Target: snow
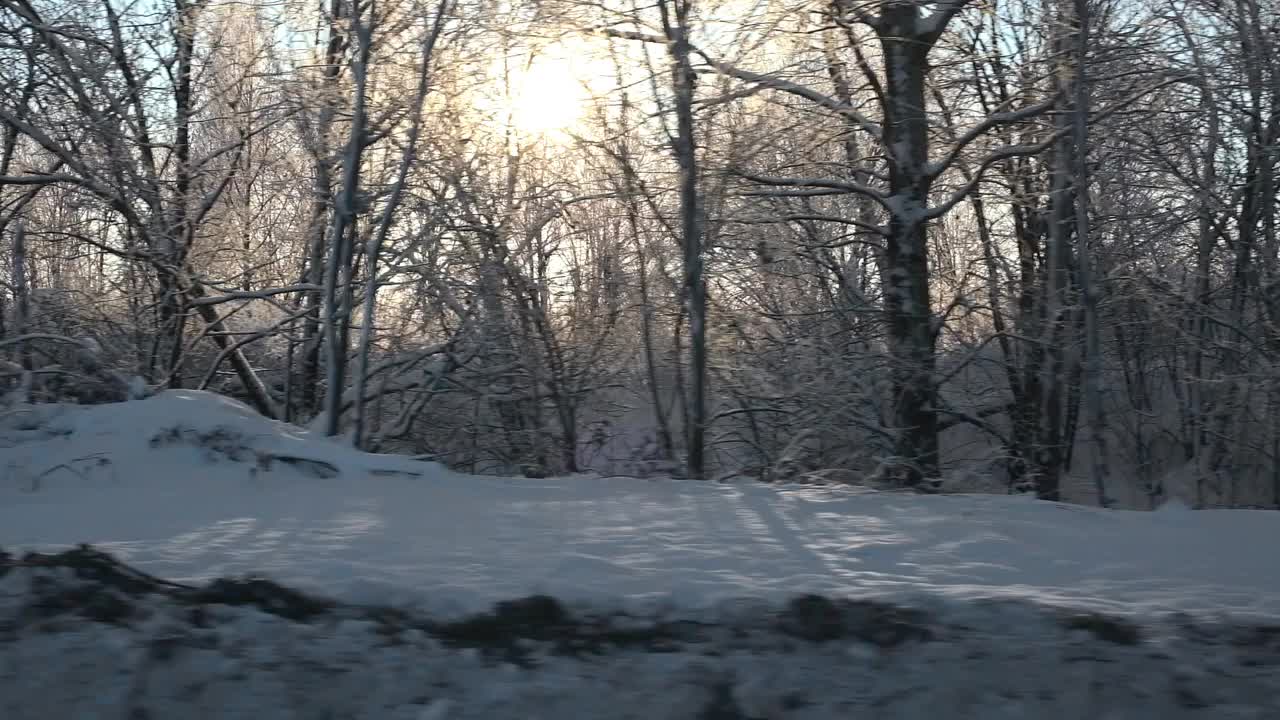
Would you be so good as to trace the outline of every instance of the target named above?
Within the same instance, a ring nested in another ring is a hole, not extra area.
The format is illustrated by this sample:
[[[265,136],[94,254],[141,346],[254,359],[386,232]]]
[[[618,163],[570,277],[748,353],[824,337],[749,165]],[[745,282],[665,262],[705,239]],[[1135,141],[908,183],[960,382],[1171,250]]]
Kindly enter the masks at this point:
[[[206,392],[172,391],[112,406],[29,406],[0,413],[0,549],[61,549],[84,541],[160,578],[188,582],[253,573],[349,602],[397,605],[436,618],[456,618],[513,597],[545,592],[584,612],[625,613],[638,627],[674,617],[759,633],[728,632],[666,653],[627,651],[587,660],[542,653],[532,672],[444,645],[414,630],[391,642],[368,623],[351,619],[299,624],[246,608],[224,608],[211,628],[193,628],[159,599],[147,620],[123,626],[55,619],[33,630],[19,622],[30,573],[9,572],[0,589],[0,718],[123,716],[118,708],[137,705],[154,717],[564,718],[830,717],[925,718],[948,706],[954,718],[1280,717],[1280,646],[1245,664],[1240,646],[1182,634],[1167,612],[1191,613],[1205,623],[1280,620],[1280,575],[1273,564],[1280,514],[1262,511],[1196,511],[1170,506],[1151,513],[1109,511],[996,495],[908,495],[841,488],[586,477],[539,480],[472,477],[408,458],[365,454],[298,428],[263,419],[239,403]],[[894,651],[851,638],[824,644],[799,643],[767,628],[784,601],[806,591],[833,597],[879,598],[929,613],[945,639]],[[1132,617],[1152,630],[1138,646],[1101,643],[1084,631],[1063,629],[1046,606]],[[175,636],[181,651],[162,663],[153,653]],[[717,702],[741,714],[710,715]]]
[[[162,578],[193,580],[253,572],[305,588],[319,588],[344,599],[443,603],[459,610],[475,610],[495,600],[539,592],[573,600],[653,602],[703,609],[737,598],[784,599],[802,591],[845,596],[1017,598],[1124,613],[1179,611],[1280,616],[1280,579],[1271,550],[1280,534],[1280,514],[1263,511],[1120,512],[1041,502],[1016,495],[919,496],[851,490],[621,478],[508,479],[464,476],[430,463],[362,453],[290,426],[264,419],[237,402],[204,392],[170,391],[149,399],[110,405],[41,409],[44,437],[0,449],[0,548],[57,548],[86,541]],[[279,456],[317,461],[338,469],[334,477],[315,477],[311,466],[262,461]]]
[[[116,717],[388,718],[454,720],[597,718],[693,720],[697,718],[826,720],[841,718],[927,720],[946,707],[948,720],[1047,719],[1274,718],[1280,711],[1280,646],[1265,649],[1190,635],[1155,635],[1143,645],[1099,643],[1084,632],[1063,630],[1021,606],[977,606],[961,618],[968,627],[935,623],[933,641],[888,648],[848,638],[825,643],[799,643],[768,630],[762,617],[664,652],[621,651],[581,658],[534,651],[533,664],[522,666],[472,650],[454,650],[428,634],[411,629],[388,636],[367,622],[337,617],[301,624],[244,608],[212,608],[206,624],[193,626],[179,609],[156,601],[142,618],[129,624],[70,624],[71,618],[58,617],[30,624],[0,652],[0,716],[9,720]],[[0,626],[22,615],[4,600],[18,595],[33,575],[14,570],[0,580]]]

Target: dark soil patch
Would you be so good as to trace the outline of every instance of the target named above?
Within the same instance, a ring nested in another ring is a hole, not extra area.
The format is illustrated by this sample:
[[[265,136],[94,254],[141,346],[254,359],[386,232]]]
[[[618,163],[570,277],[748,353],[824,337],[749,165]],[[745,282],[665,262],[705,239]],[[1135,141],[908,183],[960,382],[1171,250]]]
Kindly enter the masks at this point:
[[[336,607],[336,603],[299,592],[262,578],[248,577],[237,579],[216,579],[203,588],[182,594],[181,600],[188,603],[205,604],[219,604],[235,606],[252,606],[269,613],[295,621],[305,621],[326,613]]]
[[[698,715],[698,720],[753,720],[741,708],[733,697],[731,686],[727,683],[721,682],[711,687],[712,697]]]
[[[531,651],[538,649],[557,655],[578,656],[603,653],[622,648],[636,648],[652,652],[671,651],[705,639],[706,635],[698,624],[686,622],[655,623],[636,628],[627,616],[574,616],[557,599],[543,595],[535,595],[524,598],[496,603],[492,611],[450,623],[428,624],[424,629],[450,646],[475,648],[522,666],[529,666]]]
[[[1070,630],[1083,630],[1091,632],[1097,639],[1118,645],[1131,646],[1138,645],[1142,639],[1142,633],[1138,626],[1128,621],[1095,613],[1069,615],[1061,620],[1061,625]]]
[[[71,584],[61,582],[51,575],[33,575],[33,601],[28,608],[46,616],[78,611],[87,617],[104,622],[120,622],[133,615],[133,599],[148,595],[163,595],[177,602],[200,608],[212,604],[254,607],[265,612],[292,620],[307,620],[337,607],[334,602],[307,595],[262,578],[217,579],[202,587],[165,581],[125,564],[108,554],[84,544],[74,549],[54,554],[28,553],[17,560],[0,550],[0,574],[18,567],[70,570],[81,583]],[[193,616],[193,624],[200,624],[201,612]]]
[[[817,595],[804,595],[791,600],[778,618],[777,627],[783,633],[803,640],[818,643],[854,638],[884,648],[892,648],[907,642],[932,640],[936,635],[926,615],[922,612],[874,601],[833,600]]]

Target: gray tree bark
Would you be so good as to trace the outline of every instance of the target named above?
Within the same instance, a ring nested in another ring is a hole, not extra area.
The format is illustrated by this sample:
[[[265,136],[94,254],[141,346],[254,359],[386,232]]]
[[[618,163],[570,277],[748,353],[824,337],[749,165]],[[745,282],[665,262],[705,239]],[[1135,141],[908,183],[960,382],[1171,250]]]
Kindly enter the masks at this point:
[[[691,62],[692,50],[689,37],[689,15],[692,8],[692,0],[660,0],[659,6],[671,64],[671,78],[677,127],[673,148],[679,168],[680,221],[684,268],[684,297],[689,323],[689,360],[686,428],[687,440],[686,472],[691,479],[706,478],[707,386],[707,293],[704,263],[702,210],[700,206],[697,150],[694,134],[694,100],[696,75]]]

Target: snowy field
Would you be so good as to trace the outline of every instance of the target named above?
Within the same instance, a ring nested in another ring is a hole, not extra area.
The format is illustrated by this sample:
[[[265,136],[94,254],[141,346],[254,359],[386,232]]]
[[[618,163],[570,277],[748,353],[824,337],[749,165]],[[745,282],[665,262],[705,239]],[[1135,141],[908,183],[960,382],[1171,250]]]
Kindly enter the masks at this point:
[[[1105,511],[1004,496],[917,496],[832,488],[780,488],[747,482],[722,484],[624,478],[502,479],[469,477],[405,458],[365,455],[259,416],[231,401],[201,392],[170,392],[147,400],[96,407],[41,407],[7,411],[0,420],[0,549],[58,551],[85,542],[146,573],[186,584],[253,573],[348,604],[389,606],[436,624],[405,622],[393,628],[364,614],[334,612],[300,623],[251,607],[216,607],[198,623],[187,606],[162,596],[142,597],[125,621],[104,622],[39,609],[41,593],[58,595],[81,583],[62,570],[16,567],[0,579],[0,718],[182,717],[333,718],[1086,718],[1227,717],[1280,718],[1280,630],[1280,573],[1275,562],[1280,514],[1262,511]],[[584,655],[560,652],[536,633],[520,639],[522,661],[493,656],[482,641],[451,645],[439,627],[531,593],[558,597],[575,627],[590,621],[604,637],[622,627],[660,641],[661,648],[625,644]],[[804,606],[787,605],[800,593],[887,603]]]

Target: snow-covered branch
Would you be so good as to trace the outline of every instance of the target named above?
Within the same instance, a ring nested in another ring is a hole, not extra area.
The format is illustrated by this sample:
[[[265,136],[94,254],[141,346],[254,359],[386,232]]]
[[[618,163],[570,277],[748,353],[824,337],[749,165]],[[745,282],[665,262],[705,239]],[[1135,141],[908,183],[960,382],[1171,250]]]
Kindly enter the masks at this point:
[[[228,291],[216,296],[207,296],[194,299],[189,302],[192,307],[211,306],[239,300],[263,300],[277,295],[320,290],[318,286],[306,283],[253,291]]]
[[[1048,149],[1061,137],[1062,133],[1055,133],[1038,143],[1002,147],[988,155],[965,183],[942,203],[929,208],[923,214],[923,220],[934,220],[945,215],[972,193],[984,179],[987,170],[997,163],[1011,158],[1038,154]]]
[[[1050,134],[1040,142],[999,148],[987,156],[964,185],[958,190],[954,192],[942,203],[928,209],[923,216],[928,220],[936,219],[944,215],[965,198],[981,183],[987,170],[998,162],[1015,157],[1034,155],[1044,151],[1070,131],[1068,127]],[[1095,123],[1123,110],[1136,102],[1165,87],[1187,81],[1187,76],[1177,75],[1168,77],[1159,83],[1142,89],[1090,115],[1089,122]],[[980,125],[968,131],[966,137],[979,129]],[[1024,110],[1038,108],[1044,103],[1039,103]],[[1014,120],[1002,120],[994,124],[1003,124]],[[956,158],[950,157],[944,162],[951,163]]]
[[[756,175],[737,171],[738,176],[755,183],[778,187],[813,188],[837,191],[841,193],[854,194],[869,198],[884,206],[888,196],[883,192],[867,185],[850,181],[821,178],[786,178]]]
[[[37,340],[63,343],[73,345],[83,349],[92,349],[92,345],[82,339],[47,333],[30,333],[13,337],[0,339],[0,348],[24,343]]]
[[[948,153],[940,160],[927,166],[925,173],[931,178],[936,178],[952,166],[968,146],[996,127],[1029,119],[1041,115],[1050,110],[1058,103],[1059,97],[1055,94],[1041,102],[1033,104],[1017,110],[997,112],[990,115],[957,137]]]
[[[852,226],[864,231],[879,235],[886,231],[884,226],[860,221],[855,219],[833,215],[817,213],[783,213],[775,216],[759,217],[732,217],[726,218],[727,222],[752,225],[770,224],[782,222],[828,222]]]
[[[691,46],[691,51],[702,59],[708,68],[697,68],[696,72],[729,76],[764,88],[771,89],[801,97],[829,110],[848,117],[859,127],[878,139],[883,136],[880,126],[855,108],[812,88],[771,75],[742,69],[731,63],[713,58],[706,52],[695,46]],[[660,35],[604,28],[598,31],[607,36],[644,42],[665,44],[668,40]]]
[[[728,76],[766,88],[803,98],[824,108],[848,118],[858,127],[878,140],[882,139],[883,133],[881,126],[855,108],[828,95],[798,83],[767,74],[758,73],[740,68],[730,63],[714,59],[702,51],[695,48],[694,52],[698,54],[709,67],[697,69],[701,73],[714,73]]]
[[[80,178],[74,175],[62,174],[49,174],[38,173],[34,174],[0,176],[0,186],[10,185],[19,186],[60,184],[81,185]]]

